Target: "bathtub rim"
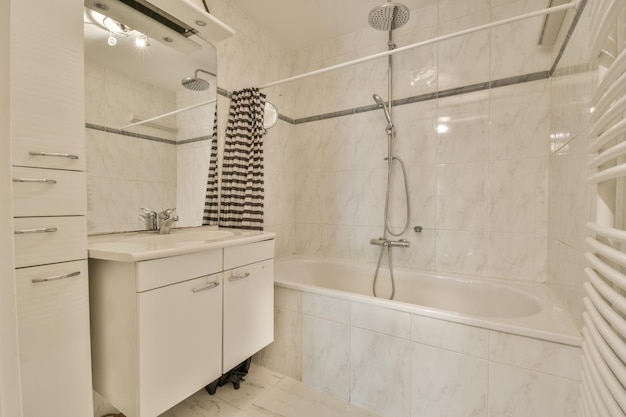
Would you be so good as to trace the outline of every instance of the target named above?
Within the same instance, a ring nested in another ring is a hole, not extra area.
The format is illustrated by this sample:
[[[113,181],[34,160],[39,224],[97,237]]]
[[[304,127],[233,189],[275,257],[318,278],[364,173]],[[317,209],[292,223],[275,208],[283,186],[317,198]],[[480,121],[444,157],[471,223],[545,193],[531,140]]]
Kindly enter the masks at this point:
[[[580,347],[582,342],[582,336],[567,311],[556,297],[548,285],[543,283],[523,282],[464,274],[458,274],[446,272],[394,267],[394,271],[413,274],[420,276],[438,277],[446,279],[459,279],[463,281],[476,281],[485,282],[507,287],[514,290],[523,292],[535,299],[541,306],[541,311],[531,316],[519,318],[496,318],[490,319],[400,301],[377,298],[371,296],[289,281],[280,278],[275,274],[275,286],[296,290],[309,292],[334,298],[342,298],[398,311],[484,329],[497,331],[571,346]],[[338,259],[297,255],[275,259],[276,264],[293,261],[300,262],[322,262],[364,266],[375,268],[376,264]]]

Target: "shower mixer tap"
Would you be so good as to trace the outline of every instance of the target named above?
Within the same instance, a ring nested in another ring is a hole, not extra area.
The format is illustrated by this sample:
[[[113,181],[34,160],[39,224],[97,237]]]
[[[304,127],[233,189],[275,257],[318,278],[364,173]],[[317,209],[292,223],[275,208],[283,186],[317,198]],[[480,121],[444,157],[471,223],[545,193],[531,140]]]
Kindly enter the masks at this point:
[[[410,242],[408,240],[404,239],[397,240],[395,241],[382,238],[378,238],[376,239],[372,239],[370,240],[370,244],[379,246],[392,247],[408,247],[410,246]]]

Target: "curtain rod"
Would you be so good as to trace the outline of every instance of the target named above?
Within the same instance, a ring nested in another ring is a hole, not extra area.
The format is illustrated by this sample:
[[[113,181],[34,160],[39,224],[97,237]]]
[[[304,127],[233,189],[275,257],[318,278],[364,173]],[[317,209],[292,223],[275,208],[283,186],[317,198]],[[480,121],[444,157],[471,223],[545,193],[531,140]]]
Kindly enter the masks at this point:
[[[305,73],[291,77],[261,85],[257,88],[263,89],[308,77],[321,74],[354,65],[389,56],[412,49],[446,40],[480,31],[534,17],[545,15],[578,7],[580,0],[574,0],[574,1],[558,6],[547,8],[486,24],[463,30],[405,46],[391,50],[378,53],[372,55],[335,65]]]
[[[214,103],[218,100],[216,99],[212,99],[207,101],[199,103],[183,108],[166,113],[147,119],[143,120],[121,127],[120,126],[120,130],[124,130],[131,127],[138,126],[144,124],[169,116],[173,115],[193,109],[202,106]]]

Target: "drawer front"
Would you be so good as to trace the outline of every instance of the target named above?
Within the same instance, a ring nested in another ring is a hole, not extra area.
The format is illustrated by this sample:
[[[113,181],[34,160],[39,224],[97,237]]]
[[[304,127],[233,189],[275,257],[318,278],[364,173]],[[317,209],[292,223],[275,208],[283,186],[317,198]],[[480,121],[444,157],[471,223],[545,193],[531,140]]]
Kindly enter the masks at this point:
[[[226,270],[253,263],[274,258],[274,239],[250,244],[226,248],[224,250],[224,269]]]
[[[81,172],[33,168],[13,167],[14,217],[43,216],[86,215],[86,175]]]
[[[200,252],[184,255],[147,261],[137,262],[136,280],[137,292],[141,292],[161,287],[211,274],[217,273],[222,271],[222,249],[209,251]]]
[[[87,233],[86,218],[82,215],[72,217],[46,217],[18,218],[14,219],[15,264],[17,268],[83,259],[87,259]]]
[[[86,416],[92,413],[91,370],[87,260],[35,267],[18,269],[16,275],[17,313],[20,354],[20,365],[22,384],[22,392],[25,416]]]

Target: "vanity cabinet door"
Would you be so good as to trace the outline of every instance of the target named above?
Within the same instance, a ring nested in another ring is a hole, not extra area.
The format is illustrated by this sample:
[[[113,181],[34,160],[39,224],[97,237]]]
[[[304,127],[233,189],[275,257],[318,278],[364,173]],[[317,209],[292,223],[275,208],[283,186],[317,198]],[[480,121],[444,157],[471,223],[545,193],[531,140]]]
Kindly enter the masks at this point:
[[[226,271],[224,277],[224,316],[223,373],[228,371],[273,341],[274,304],[273,259],[270,259]]]
[[[146,417],[156,416],[183,400],[221,375],[222,339],[222,274],[215,274],[170,285],[137,294],[138,328],[139,416]]]
[[[12,94],[11,108],[12,132],[12,165],[23,166],[81,171],[85,169],[84,67],[83,2],[78,0],[62,1],[36,1],[11,1],[11,19],[13,24],[11,28],[11,53],[10,57]]]

